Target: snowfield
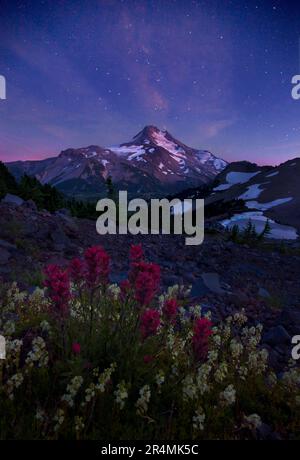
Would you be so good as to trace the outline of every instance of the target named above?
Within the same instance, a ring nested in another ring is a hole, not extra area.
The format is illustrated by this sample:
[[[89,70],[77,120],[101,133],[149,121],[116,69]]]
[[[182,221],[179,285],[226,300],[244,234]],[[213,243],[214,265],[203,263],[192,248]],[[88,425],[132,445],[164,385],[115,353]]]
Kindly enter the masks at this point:
[[[245,192],[237,198],[245,200],[250,199],[253,199],[258,198],[259,196],[263,190],[263,189],[259,188],[263,185],[261,184],[253,184],[248,187],[246,192]]]
[[[282,198],[274,200],[270,202],[264,203],[260,203],[256,201],[250,201],[246,202],[246,206],[250,209],[257,209],[263,211],[270,209],[274,207],[288,202],[294,199],[292,198],[294,197],[288,197],[286,198]]]
[[[224,220],[220,222],[225,228],[231,229],[234,225],[238,225],[241,230],[245,229],[250,219],[258,233],[262,232],[264,228],[268,219],[270,226],[271,230],[269,235],[266,237],[273,239],[282,239],[295,240],[299,237],[296,229],[290,226],[284,225],[279,224],[263,215],[263,212],[259,211],[254,211],[252,212],[247,212],[235,215],[229,219]]]
[[[153,138],[157,146],[159,146],[167,150],[171,153],[174,154],[178,154],[176,153],[180,152],[184,153],[183,149],[173,142],[168,140],[165,135],[166,134],[162,131],[157,131],[159,132],[153,132]]]
[[[221,191],[226,190],[233,186],[233,185],[246,183],[247,182],[253,177],[260,173],[262,171],[258,171],[253,173],[239,172],[231,172],[226,175],[226,179],[227,183],[219,185],[212,190],[216,191]]]
[[[138,145],[134,145],[130,146],[115,146],[110,148],[110,150],[119,155],[126,155],[131,154],[128,156],[128,160],[131,160],[137,157],[146,153],[144,146]]]
[[[268,177],[273,177],[279,174],[279,171],[274,171],[276,172],[271,173],[266,176],[266,177],[270,178]]]

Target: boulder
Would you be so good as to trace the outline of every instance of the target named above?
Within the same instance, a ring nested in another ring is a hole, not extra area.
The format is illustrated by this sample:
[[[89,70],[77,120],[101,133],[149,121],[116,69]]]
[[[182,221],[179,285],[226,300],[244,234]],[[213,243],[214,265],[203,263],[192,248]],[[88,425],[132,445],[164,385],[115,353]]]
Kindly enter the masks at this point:
[[[7,252],[9,251],[3,248],[0,248],[0,265],[5,265],[9,260],[11,256],[10,252]]]
[[[16,250],[17,248],[17,246],[6,241],[2,239],[0,239],[0,248],[3,248],[9,250]]]
[[[300,310],[298,309],[293,308],[289,307],[291,308],[284,308],[281,313],[278,322],[284,326],[292,335],[295,335],[300,334]]]
[[[24,201],[23,199],[18,196],[11,194],[8,193],[3,199],[2,202],[10,204],[15,204],[13,205],[19,206],[23,205]]]
[[[203,273],[201,276],[204,283],[209,290],[216,294],[221,295],[226,294],[226,291],[221,287],[219,274],[217,273]]]
[[[31,200],[28,200],[23,203],[23,207],[24,207],[31,210],[36,212],[38,209],[36,204],[33,200],[29,199]]]
[[[291,337],[286,330],[282,325],[277,325],[279,326],[272,327],[269,331],[264,334],[263,338],[263,342],[268,344],[272,346],[281,345],[291,343]]]
[[[68,209],[63,208],[58,210],[55,213],[55,215],[61,215],[71,217],[72,215],[71,211]]]
[[[258,291],[258,295],[263,298],[270,298],[271,296],[269,292],[264,288],[260,287]]]

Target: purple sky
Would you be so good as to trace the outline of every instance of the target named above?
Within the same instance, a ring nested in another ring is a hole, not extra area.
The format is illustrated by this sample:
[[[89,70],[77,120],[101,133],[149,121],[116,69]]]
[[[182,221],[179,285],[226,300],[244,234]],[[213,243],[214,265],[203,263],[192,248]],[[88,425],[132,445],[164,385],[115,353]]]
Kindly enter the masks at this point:
[[[174,136],[192,147],[207,149],[229,161],[245,159],[263,164],[278,163],[300,155],[300,102],[291,98],[291,77],[299,72],[299,59],[300,11],[293,3],[276,0],[252,1],[135,0],[43,1],[1,1],[0,58],[0,74],[5,76],[7,83],[7,100],[0,100],[0,159],[5,161],[40,158],[56,155],[63,149],[94,144],[106,146],[128,141],[145,125],[152,124],[168,129]]]

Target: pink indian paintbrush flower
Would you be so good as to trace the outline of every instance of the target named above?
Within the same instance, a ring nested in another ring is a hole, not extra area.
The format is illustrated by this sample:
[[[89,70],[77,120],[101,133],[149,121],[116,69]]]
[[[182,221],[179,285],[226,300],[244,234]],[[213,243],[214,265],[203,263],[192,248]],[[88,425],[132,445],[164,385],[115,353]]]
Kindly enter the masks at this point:
[[[142,245],[140,244],[136,245],[131,245],[130,250],[130,261],[133,262],[140,262],[143,258],[143,252]]]
[[[81,345],[77,342],[73,342],[72,345],[72,351],[75,355],[79,355],[81,351]]]
[[[136,265],[137,273],[134,283],[135,298],[140,305],[149,305],[153,299],[157,292],[159,288],[160,278],[160,268],[158,265],[151,263],[141,262]]]
[[[164,317],[167,321],[174,322],[176,317],[178,308],[178,304],[176,299],[169,299],[167,300],[166,300],[163,306],[162,311]]]
[[[44,284],[48,289],[49,296],[53,303],[55,307],[54,313],[63,316],[67,316],[69,309],[69,302],[71,298],[70,286],[70,282],[67,271],[63,269],[56,265],[50,265],[45,268],[44,273],[46,277]]]
[[[144,355],[143,360],[145,364],[149,364],[150,363],[154,360],[154,356],[150,355]]]
[[[137,245],[131,245],[130,249],[130,253],[129,257],[130,261],[130,269],[128,277],[129,281],[133,284],[135,282],[139,269],[139,264],[144,261],[143,260],[143,256],[144,258],[142,246],[141,244]]]
[[[125,279],[127,280],[122,280],[119,285],[120,287],[121,292],[120,295],[122,300],[125,300],[128,295],[130,291],[131,285],[129,281],[129,280]]]
[[[87,271],[87,268],[85,262],[81,259],[79,258],[75,258],[71,260],[71,261],[68,268],[68,272],[71,280],[76,284],[81,284],[85,279]]]
[[[194,326],[192,341],[194,353],[195,357],[197,361],[204,361],[207,357],[208,350],[209,338],[212,333],[212,322],[206,318],[200,318],[195,321]]]
[[[160,315],[158,311],[154,309],[146,309],[142,314],[140,320],[140,330],[142,337],[143,341],[144,340],[148,337],[156,334],[158,329],[160,325]]]
[[[98,246],[94,246],[86,250],[84,256],[86,264],[87,269],[86,280],[89,286],[92,287],[96,286],[100,284],[107,284],[108,282],[110,261],[110,257],[102,247]]]

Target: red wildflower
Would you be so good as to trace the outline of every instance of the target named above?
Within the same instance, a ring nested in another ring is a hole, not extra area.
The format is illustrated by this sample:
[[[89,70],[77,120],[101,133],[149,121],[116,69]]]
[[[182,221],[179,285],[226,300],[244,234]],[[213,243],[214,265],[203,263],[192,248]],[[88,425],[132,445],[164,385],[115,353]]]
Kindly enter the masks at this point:
[[[47,288],[49,292],[49,296],[55,305],[58,314],[64,316],[68,313],[68,305],[71,298],[70,287],[70,283],[67,271],[62,269],[56,265],[49,265],[44,271],[46,278],[44,283]]]
[[[94,246],[86,250],[84,255],[87,268],[87,276],[86,274],[87,281],[90,286],[95,286],[101,283],[107,284],[108,280],[109,272],[110,257],[102,247],[98,246]]]
[[[131,286],[129,280],[124,280],[120,282],[121,296],[122,299],[124,300],[129,292]]]
[[[133,262],[140,262],[143,258],[143,252],[142,245],[140,244],[136,245],[131,245],[130,250],[130,260]]]
[[[139,270],[139,265],[143,260],[143,252],[142,245],[140,244],[138,245],[131,245],[130,250],[130,271],[128,277],[129,280],[133,285],[135,281]]]
[[[195,321],[194,327],[194,334],[192,338],[193,347],[195,356],[197,360],[202,361],[206,359],[208,351],[208,341],[209,337],[212,333],[212,322],[205,318],[200,318]]]
[[[160,268],[158,265],[151,263],[141,262],[137,264],[137,275],[134,283],[135,293],[135,299],[142,305],[149,305],[156,293],[159,287],[160,277]]]
[[[79,258],[76,258],[72,259],[69,265],[68,271],[71,279],[74,283],[79,284],[85,279],[86,271],[86,266],[83,260]]]
[[[72,352],[77,355],[80,354],[81,350],[81,345],[78,343],[74,342],[72,345]]]
[[[149,309],[144,311],[141,317],[140,322],[140,329],[143,340],[152,335],[155,335],[160,325],[160,315],[158,311],[153,309]]]
[[[147,364],[153,361],[154,359],[155,358],[151,355],[145,355],[143,358],[144,363]]]
[[[177,300],[175,299],[170,299],[165,301],[162,311],[165,318],[169,321],[174,322],[177,313],[178,305]]]

